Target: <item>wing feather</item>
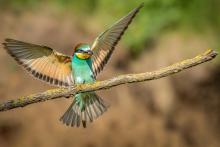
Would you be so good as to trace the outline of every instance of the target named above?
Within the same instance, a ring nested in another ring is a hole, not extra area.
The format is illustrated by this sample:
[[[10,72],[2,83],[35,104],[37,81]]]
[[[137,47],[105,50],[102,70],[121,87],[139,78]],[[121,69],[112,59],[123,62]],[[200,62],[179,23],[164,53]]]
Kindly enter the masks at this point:
[[[143,2],[141,5],[134,9],[127,15],[122,18],[113,25],[108,29],[99,35],[95,40],[91,48],[93,50],[94,54],[92,60],[93,61],[92,63],[93,69],[95,76],[103,69],[105,64],[106,64],[114,50],[114,49],[121,37],[124,33],[127,28],[141,8],[143,7]]]
[[[4,44],[3,42],[4,47],[10,55],[32,75],[35,77],[52,85],[64,87],[66,87],[70,86],[74,84],[74,81],[72,76],[71,57],[67,56],[56,51],[48,47],[44,46],[36,45],[12,39],[6,39]]]

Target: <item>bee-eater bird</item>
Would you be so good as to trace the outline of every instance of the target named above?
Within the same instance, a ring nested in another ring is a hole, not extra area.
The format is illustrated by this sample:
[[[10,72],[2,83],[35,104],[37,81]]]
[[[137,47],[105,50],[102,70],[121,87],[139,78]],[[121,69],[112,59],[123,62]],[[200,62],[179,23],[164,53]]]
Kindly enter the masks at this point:
[[[125,31],[136,15],[143,6],[143,4],[134,9],[125,16],[119,20],[109,28],[98,36],[95,40],[91,47],[88,44],[84,43],[79,44],[74,48],[74,52],[72,56],[68,56],[60,53],[56,51],[49,47],[28,43],[11,39],[5,39],[4,47],[10,55],[32,75],[36,78],[55,86],[64,87],[68,88],[74,86],[74,84],[92,83],[96,81],[97,74],[101,71],[113,52],[116,45]],[[81,93],[75,95],[72,103],[65,113],[59,120],[68,126],[75,126],[79,127],[81,124],[86,127],[87,122],[91,122],[104,113],[107,109],[105,102],[94,92],[87,92]]]

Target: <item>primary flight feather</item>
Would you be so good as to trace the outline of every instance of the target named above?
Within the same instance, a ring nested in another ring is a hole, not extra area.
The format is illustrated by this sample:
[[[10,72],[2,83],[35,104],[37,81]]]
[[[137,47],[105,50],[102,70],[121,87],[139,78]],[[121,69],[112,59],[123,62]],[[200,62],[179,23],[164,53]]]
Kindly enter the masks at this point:
[[[103,70],[104,66],[108,61],[110,57],[113,52],[115,47],[123,34],[136,15],[143,6],[143,3],[140,6],[134,9],[125,16],[119,20],[105,31],[98,36],[95,40],[91,47],[87,44],[78,44],[74,49],[74,53],[72,57],[60,53],[49,47],[28,43],[12,39],[5,39],[5,42],[3,43],[4,47],[10,55],[32,75],[37,78],[50,84],[61,87],[69,87],[75,84],[92,83],[96,81],[96,77],[99,72]],[[108,109],[104,101],[94,92],[87,92],[85,93],[80,93],[75,95],[73,102],[64,114],[60,119],[62,122],[68,126],[75,126],[79,127],[81,124],[86,127],[87,122],[91,122],[102,114]]]

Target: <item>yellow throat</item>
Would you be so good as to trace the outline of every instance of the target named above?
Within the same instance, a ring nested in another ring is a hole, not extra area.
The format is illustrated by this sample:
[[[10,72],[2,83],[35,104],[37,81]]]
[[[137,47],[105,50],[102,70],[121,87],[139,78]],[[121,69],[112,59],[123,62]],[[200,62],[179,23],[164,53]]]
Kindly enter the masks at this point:
[[[76,56],[81,59],[89,59],[87,58],[91,57],[91,55],[86,53],[76,53]]]

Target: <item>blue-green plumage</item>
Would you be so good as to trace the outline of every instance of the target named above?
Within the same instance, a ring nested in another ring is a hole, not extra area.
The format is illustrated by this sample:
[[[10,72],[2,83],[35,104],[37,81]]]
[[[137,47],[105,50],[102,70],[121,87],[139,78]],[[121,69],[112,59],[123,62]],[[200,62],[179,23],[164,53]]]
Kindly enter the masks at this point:
[[[72,69],[75,69],[72,72],[75,82],[75,83],[79,84],[86,83],[90,83],[95,81],[93,74],[92,67],[92,63],[91,58],[86,59],[82,59],[78,58],[75,54],[72,59],[71,66],[72,64]]]
[[[71,66],[72,64],[72,69],[75,69],[72,71],[73,77],[74,79],[76,84],[80,84],[91,83],[95,81],[93,74],[92,67],[92,65],[91,58],[85,59],[81,59],[74,55],[72,59]],[[81,93],[75,95],[76,102],[80,107],[81,111],[83,110],[85,106],[85,102],[84,102],[86,98],[85,95],[87,94]]]
[[[60,118],[65,124],[75,126],[73,125],[79,126],[81,121],[83,125],[85,128],[86,126],[86,122],[90,121],[91,122],[96,118],[102,114],[107,108],[104,103],[102,99],[94,92],[87,92],[83,93],[80,93],[75,95],[73,103],[71,105],[64,115]],[[76,49],[71,61],[72,71],[72,75],[75,83],[78,84],[86,84],[90,83],[95,82],[95,77],[93,73],[94,73],[92,67],[92,61],[89,54],[92,54],[90,49],[88,45],[82,44],[84,45],[79,45]]]

